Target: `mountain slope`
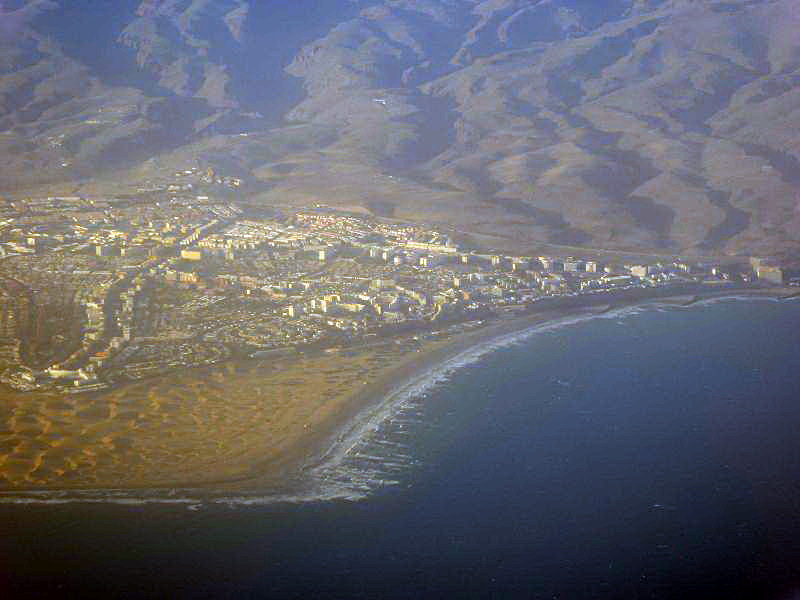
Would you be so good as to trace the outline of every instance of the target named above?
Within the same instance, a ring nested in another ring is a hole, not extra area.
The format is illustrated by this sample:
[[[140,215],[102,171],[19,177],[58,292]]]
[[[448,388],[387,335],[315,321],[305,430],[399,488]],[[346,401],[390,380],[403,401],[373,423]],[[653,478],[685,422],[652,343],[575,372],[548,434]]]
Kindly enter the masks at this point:
[[[112,173],[115,186],[167,178],[177,168],[198,163],[226,169],[246,179],[246,193],[263,203],[327,204],[365,208],[381,214],[446,222],[462,230],[504,236],[512,246],[544,241],[597,247],[704,253],[772,253],[800,248],[799,158],[795,131],[800,119],[800,22],[791,0],[734,1],[658,0],[430,0],[348,1],[279,3],[238,0],[150,0],[121,3],[113,17],[79,3],[23,2],[13,11],[7,2],[0,51],[0,146],[7,159],[0,169],[0,183],[8,191],[43,182],[69,182],[96,191]],[[65,25],[65,16],[75,16],[101,34],[90,41]]]

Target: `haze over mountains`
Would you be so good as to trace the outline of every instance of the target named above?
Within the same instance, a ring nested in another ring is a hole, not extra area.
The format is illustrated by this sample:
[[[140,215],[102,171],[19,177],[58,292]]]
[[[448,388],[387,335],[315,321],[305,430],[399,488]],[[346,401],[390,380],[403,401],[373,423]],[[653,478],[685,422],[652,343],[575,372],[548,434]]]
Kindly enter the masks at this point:
[[[0,24],[0,188],[8,197],[40,189],[120,193],[169,178],[178,169],[209,166],[244,180],[243,194],[266,204],[325,204],[370,210],[381,215],[445,222],[465,231],[499,235],[520,248],[541,241],[597,247],[697,253],[775,253],[800,248],[800,13],[794,0],[399,0],[375,1],[327,0],[114,0],[113,7],[88,0],[4,0]]]

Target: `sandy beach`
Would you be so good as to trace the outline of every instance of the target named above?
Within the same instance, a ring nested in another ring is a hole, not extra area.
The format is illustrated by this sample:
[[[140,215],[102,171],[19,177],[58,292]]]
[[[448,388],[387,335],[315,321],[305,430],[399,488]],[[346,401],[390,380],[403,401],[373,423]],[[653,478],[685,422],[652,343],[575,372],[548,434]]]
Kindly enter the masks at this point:
[[[780,298],[798,294],[796,288],[680,290],[670,295],[646,297],[636,294],[560,300],[543,304],[533,312],[501,316],[486,323],[453,325],[431,332],[382,340],[365,347],[273,359],[263,358],[189,370],[121,386],[107,392],[90,395],[27,394],[3,392],[0,412],[0,492],[4,494],[89,490],[100,493],[104,490],[169,490],[189,488],[214,493],[244,493],[255,491],[296,489],[304,475],[331,459],[362,422],[384,409],[394,393],[412,381],[427,378],[433,368],[453,358],[507,336],[559,320],[581,318],[611,310],[650,303],[685,305],[718,297],[759,295]]]

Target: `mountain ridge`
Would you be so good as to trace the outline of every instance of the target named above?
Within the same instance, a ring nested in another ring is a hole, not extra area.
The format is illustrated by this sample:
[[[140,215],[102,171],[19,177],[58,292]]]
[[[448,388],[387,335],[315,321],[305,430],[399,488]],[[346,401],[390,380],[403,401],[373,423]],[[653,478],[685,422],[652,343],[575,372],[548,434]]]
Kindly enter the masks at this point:
[[[235,0],[153,0],[123,3],[115,14],[48,1],[5,3],[0,24],[0,147],[7,159],[0,169],[0,188],[8,195],[43,186],[69,186],[81,193],[106,192],[166,180],[178,169],[199,164],[223,169],[243,179],[246,197],[258,203],[356,207],[380,215],[448,223],[460,230],[503,237],[513,246],[542,242],[672,253],[780,253],[800,250],[800,146],[794,134],[800,117],[800,21],[789,0],[746,1],[616,0],[600,3],[583,0],[419,0],[296,2],[291,6]],[[100,34],[92,41],[62,23],[65,15],[80,15]],[[90,55],[115,58],[112,71]]]

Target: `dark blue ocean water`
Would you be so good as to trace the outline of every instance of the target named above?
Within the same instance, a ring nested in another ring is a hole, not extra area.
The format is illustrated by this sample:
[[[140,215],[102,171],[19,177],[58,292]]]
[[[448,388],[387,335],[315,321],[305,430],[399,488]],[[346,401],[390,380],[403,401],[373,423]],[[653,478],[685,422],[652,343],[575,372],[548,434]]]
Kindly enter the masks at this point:
[[[800,587],[800,387],[800,302],[727,301],[685,308],[650,309],[598,318],[538,333],[517,345],[494,351],[428,393],[392,435],[406,438],[402,446],[387,446],[409,465],[393,476],[400,484],[379,489],[364,500],[232,507],[204,506],[195,512],[175,506],[60,505],[0,505],[0,594],[4,597],[179,597],[206,598],[792,598]]]

